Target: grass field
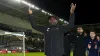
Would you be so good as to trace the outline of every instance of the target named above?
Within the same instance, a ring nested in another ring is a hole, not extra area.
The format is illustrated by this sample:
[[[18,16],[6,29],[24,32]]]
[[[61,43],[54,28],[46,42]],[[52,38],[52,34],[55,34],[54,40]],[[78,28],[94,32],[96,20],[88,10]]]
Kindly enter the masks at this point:
[[[34,52],[32,53],[26,53],[26,56],[45,56],[43,52]],[[23,54],[19,53],[16,53],[12,54],[0,54],[0,56],[23,56]],[[72,52],[71,55],[72,56],[73,56]]]

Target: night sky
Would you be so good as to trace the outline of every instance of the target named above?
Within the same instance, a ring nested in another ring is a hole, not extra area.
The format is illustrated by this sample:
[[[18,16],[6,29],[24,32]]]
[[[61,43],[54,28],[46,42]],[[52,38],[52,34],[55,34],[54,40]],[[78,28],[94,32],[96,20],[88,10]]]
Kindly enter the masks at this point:
[[[76,19],[75,20],[75,24],[89,24],[100,23],[100,8],[99,10],[100,6],[99,0],[96,1],[96,0],[91,1],[93,0],[30,0],[32,3],[41,8],[52,13],[53,14],[57,15],[57,16],[62,18],[66,20],[68,20],[69,15],[70,5],[72,2],[77,4],[77,7],[75,12],[76,16],[75,14]]]

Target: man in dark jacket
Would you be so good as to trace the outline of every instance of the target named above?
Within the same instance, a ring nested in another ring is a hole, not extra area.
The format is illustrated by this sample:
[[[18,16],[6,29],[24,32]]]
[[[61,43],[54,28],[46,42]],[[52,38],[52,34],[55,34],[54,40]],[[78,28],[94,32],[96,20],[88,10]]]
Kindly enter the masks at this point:
[[[72,3],[70,11],[70,17],[69,24],[66,26],[61,26],[56,23],[58,23],[58,19],[54,16],[49,17],[49,21],[50,25],[48,26],[42,27],[44,26],[38,26],[36,25],[34,15],[32,18],[32,10],[29,10],[29,15],[30,13],[29,17],[29,21],[31,24],[33,29],[35,29],[43,33],[44,33],[45,37],[44,39],[45,43],[44,42],[45,47],[44,45],[45,49],[45,55],[48,56],[62,56],[64,54],[64,50],[63,43],[64,33],[68,31],[69,29],[73,28],[74,24],[74,11],[76,7],[76,3],[75,5]]]
[[[74,33],[70,31],[71,32],[67,32],[65,35],[64,40],[64,50],[65,54],[64,55],[66,56],[70,56],[70,53],[72,49],[74,44],[72,43],[74,43],[74,39],[75,35]]]
[[[90,37],[89,35],[90,39],[88,39],[87,44],[87,48],[89,52],[89,55],[87,56],[98,56],[99,45],[98,47],[99,43],[97,39],[96,40],[96,35],[95,31],[90,31]]]
[[[78,27],[77,30],[77,34],[75,35],[76,37],[75,38],[75,42],[74,40],[75,44],[74,42],[75,46],[73,55],[76,56],[85,56],[85,49],[86,51],[85,46],[85,39],[83,29],[82,27]]]

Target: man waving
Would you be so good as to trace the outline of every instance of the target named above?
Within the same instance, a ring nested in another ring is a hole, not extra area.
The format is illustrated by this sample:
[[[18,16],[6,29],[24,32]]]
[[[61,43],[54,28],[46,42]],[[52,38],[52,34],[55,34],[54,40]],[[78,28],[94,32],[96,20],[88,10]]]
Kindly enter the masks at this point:
[[[28,19],[33,29],[35,29],[43,33],[44,33],[45,37],[44,39],[45,43],[44,42],[45,47],[44,45],[45,49],[45,55],[48,56],[62,56],[64,53],[64,44],[63,46],[64,42],[63,44],[64,33],[71,29],[72,27],[73,29],[74,23],[74,12],[76,7],[76,3],[75,6],[72,2],[70,11],[70,15],[69,19],[70,17],[69,24],[66,26],[62,26],[58,24],[58,18],[54,16],[52,16],[48,17],[49,21],[47,21],[51,24],[47,26],[38,26],[35,22],[36,17],[35,19],[34,15],[31,14],[33,13],[32,10],[29,10],[29,19]]]

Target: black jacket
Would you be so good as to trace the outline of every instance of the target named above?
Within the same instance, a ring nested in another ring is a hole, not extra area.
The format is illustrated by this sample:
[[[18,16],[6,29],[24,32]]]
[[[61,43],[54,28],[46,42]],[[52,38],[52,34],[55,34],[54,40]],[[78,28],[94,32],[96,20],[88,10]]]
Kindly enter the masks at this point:
[[[69,32],[65,34],[64,41],[64,48],[65,56],[70,56],[70,52],[73,47],[74,49],[73,45],[74,41],[74,37],[75,37],[74,33],[70,32]]]
[[[86,51],[85,44],[85,39],[86,41],[84,34],[79,35],[81,34],[76,34],[74,40],[75,38],[74,45],[75,43],[74,55],[75,56],[85,56],[85,49]]]
[[[60,55],[64,54],[64,50],[63,43],[64,33],[68,31],[69,29],[73,28],[74,24],[74,15],[73,13],[70,17],[69,24],[66,26],[54,25],[56,26],[50,26],[50,25],[45,27],[41,26],[37,26],[37,24],[35,22],[35,17],[32,17],[32,15],[29,15],[29,22],[31,23],[32,27],[33,28],[43,33],[44,33],[45,37],[44,39],[45,43],[44,42],[45,47],[44,45],[45,49],[45,53],[46,55],[50,55],[54,54],[52,55],[57,54],[62,54]]]

